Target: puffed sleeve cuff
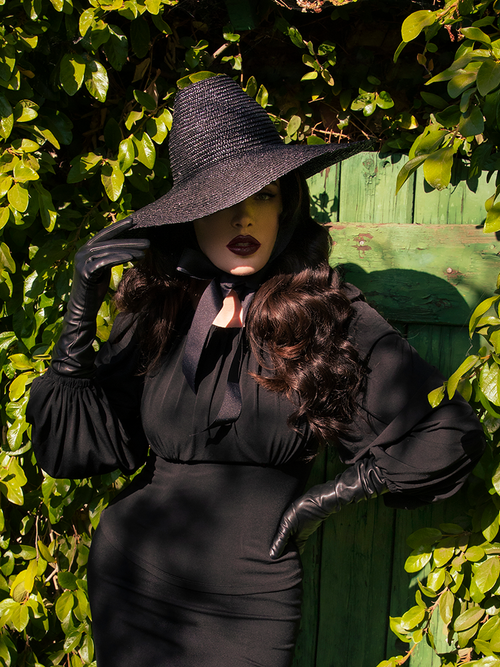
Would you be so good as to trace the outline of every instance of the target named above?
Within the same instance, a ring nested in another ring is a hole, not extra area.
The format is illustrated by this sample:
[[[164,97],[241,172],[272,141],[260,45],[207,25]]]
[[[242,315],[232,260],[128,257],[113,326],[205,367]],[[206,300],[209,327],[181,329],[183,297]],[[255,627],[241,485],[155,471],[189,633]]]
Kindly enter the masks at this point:
[[[27,409],[27,421],[32,424],[32,445],[40,467],[53,477],[82,478],[119,469],[126,473],[132,473],[145,462],[148,448],[140,416],[140,403],[143,379],[137,376],[137,351],[131,336],[123,337],[124,318],[120,318],[113,330],[112,337],[118,342],[105,344],[98,360],[96,376],[89,379],[64,376],[49,368],[45,374],[33,382]]]
[[[433,409],[428,402],[428,393],[443,384],[443,378],[437,370],[422,359],[414,349],[369,305],[360,300],[352,304],[355,314],[350,331],[351,339],[366,367],[365,385],[359,398],[359,413],[348,434],[340,439],[339,454],[344,463],[352,464],[364,457],[372,457],[375,464],[380,470],[389,491],[384,497],[386,504],[395,507],[414,507],[450,497],[462,487],[484,450],[485,440],[482,428],[471,406],[457,393],[452,400],[445,398],[439,406]]]

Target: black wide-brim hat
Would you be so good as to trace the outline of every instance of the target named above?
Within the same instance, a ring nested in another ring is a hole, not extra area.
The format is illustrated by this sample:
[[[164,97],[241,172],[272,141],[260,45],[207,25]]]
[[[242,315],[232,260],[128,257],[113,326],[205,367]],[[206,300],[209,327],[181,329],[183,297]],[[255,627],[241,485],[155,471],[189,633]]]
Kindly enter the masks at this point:
[[[177,93],[174,104],[173,123],[169,139],[169,152],[173,183],[171,190],[156,201],[131,215],[137,228],[189,222],[209,215],[238,203],[295,169],[300,169],[306,178],[369,147],[369,141],[344,144],[298,145],[285,144],[264,109],[244,92],[230,77],[222,75],[208,78],[192,84]]]

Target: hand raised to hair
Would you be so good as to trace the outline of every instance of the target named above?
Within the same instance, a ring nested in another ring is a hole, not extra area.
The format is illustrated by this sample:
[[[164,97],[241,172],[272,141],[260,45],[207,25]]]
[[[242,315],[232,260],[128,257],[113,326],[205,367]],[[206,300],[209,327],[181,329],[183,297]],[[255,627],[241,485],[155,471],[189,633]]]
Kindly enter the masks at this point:
[[[89,377],[93,374],[95,354],[93,343],[96,332],[96,318],[108,287],[112,267],[131,261],[142,259],[150,242],[145,239],[116,239],[115,237],[133,227],[134,223],[130,217],[102,230],[76,252],[73,283],[61,335],[54,349],[52,367],[58,373],[75,377]]]

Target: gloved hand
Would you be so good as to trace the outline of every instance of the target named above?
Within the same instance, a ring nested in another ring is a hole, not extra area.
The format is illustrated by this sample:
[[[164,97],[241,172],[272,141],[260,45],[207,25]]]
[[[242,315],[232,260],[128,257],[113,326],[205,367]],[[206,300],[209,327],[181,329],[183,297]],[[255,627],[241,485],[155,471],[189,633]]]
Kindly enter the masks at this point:
[[[89,377],[93,375],[95,354],[93,343],[96,333],[96,318],[109,284],[111,267],[131,261],[143,258],[146,250],[149,246],[149,241],[145,239],[115,239],[116,236],[134,226],[132,218],[127,218],[101,231],[76,252],[73,283],[66,313],[62,332],[53,352],[52,367],[57,373],[74,377]]]
[[[341,510],[343,506],[378,495],[386,489],[385,483],[377,466],[370,460],[359,460],[355,465],[348,468],[334,479],[323,484],[312,487],[306,494],[294,501],[284,514],[270,550],[270,557],[274,560],[281,556],[290,538],[292,537],[301,554],[309,536],[315,532],[322,522],[332,514]]]

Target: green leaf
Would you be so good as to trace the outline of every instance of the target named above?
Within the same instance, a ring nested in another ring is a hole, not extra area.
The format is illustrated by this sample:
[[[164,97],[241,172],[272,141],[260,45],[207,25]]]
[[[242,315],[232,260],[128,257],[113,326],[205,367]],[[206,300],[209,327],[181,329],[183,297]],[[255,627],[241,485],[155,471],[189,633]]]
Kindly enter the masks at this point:
[[[483,593],[490,591],[495,585],[500,575],[500,558],[497,556],[492,556],[487,558],[487,560],[479,564],[475,571],[474,578],[477,588]]]
[[[148,53],[151,42],[151,36],[148,22],[142,17],[140,17],[131,22],[130,27],[130,32],[132,48],[133,52],[138,58],[143,59]]]
[[[479,363],[480,359],[477,355],[471,355],[465,359],[459,367],[450,377],[447,383],[447,391],[449,399],[453,398],[461,378]]]
[[[446,570],[444,568],[442,569],[435,570],[428,574],[427,581],[427,587],[434,591],[439,591],[443,585],[445,581]]]
[[[441,97],[435,94],[426,92],[421,90],[420,95],[425,102],[430,105],[439,109],[444,109],[448,106],[448,102],[447,102]]]
[[[131,138],[126,138],[120,142],[118,154],[118,166],[122,172],[126,172],[132,165],[134,161],[135,157],[134,143]]]
[[[461,30],[463,35],[468,39],[472,41],[478,41],[483,43],[489,45],[491,44],[491,40],[489,36],[477,27],[466,27]]]
[[[439,610],[440,616],[444,624],[447,625],[450,623],[453,617],[453,610],[455,599],[454,595],[452,594],[450,590],[446,590],[439,598]]]
[[[318,72],[316,71],[310,71],[301,77],[301,81],[314,80],[318,78]]]
[[[165,124],[161,115],[157,117],[149,119],[146,124],[146,130],[148,134],[151,138],[156,144],[161,145],[167,136],[168,134],[168,130]]]
[[[84,37],[89,29],[91,28],[95,20],[95,8],[90,8],[85,10],[84,10],[80,16],[79,23],[79,31],[81,36]]]
[[[463,114],[459,123],[459,132],[465,137],[469,137],[482,134],[484,130],[484,120],[482,112],[479,106],[475,106],[464,114]]]
[[[42,223],[46,231],[50,233],[54,229],[58,214],[53,203],[52,197],[49,191],[47,191],[39,182],[35,186],[38,195],[39,211],[42,221]]]
[[[29,157],[25,156],[22,160],[18,161],[15,166],[13,171],[13,175],[14,179],[18,182],[24,183],[30,181],[35,181],[39,179],[38,173],[33,167],[39,167],[38,162],[32,157],[33,162],[30,162]]]
[[[152,96],[147,93],[138,90],[134,90],[133,93],[134,97],[139,104],[148,110],[153,111],[157,108],[156,102]]]
[[[302,120],[300,116],[296,115],[295,115],[293,116],[292,116],[288,124],[287,129],[287,136],[292,137],[299,129],[302,123]]]
[[[79,55],[71,55],[67,53],[62,56],[60,67],[60,83],[66,93],[70,96],[75,95],[82,85],[85,77],[86,61]]]
[[[471,71],[459,70],[449,81],[447,87],[447,92],[452,99],[455,99],[461,95],[464,91],[467,88],[475,82],[477,77],[477,71]]]
[[[94,60],[87,64],[85,70],[85,85],[90,94],[99,101],[103,103],[105,102],[109,85],[109,81],[107,72],[103,65],[97,61]]]
[[[440,568],[447,564],[453,557],[455,553],[455,549],[454,546],[442,546],[434,550],[434,562],[436,567]]]
[[[155,15],[159,14],[160,8],[162,4],[162,0],[145,0],[145,5],[149,13]]]
[[[414,628],[420,624],[425,618],[426,610],[419,606],[415,606],[410,609],[403,615],[401,619],[401,623],[402,627],[406,630],[410,630]]]
[[[454,623],[454,630],[457,632],[461,632],[470,628],[480,621],[483,617],[485,613],[485,610],[479,607],[475,606],[469,609],[468,609],[458,616]]]
[[[70,591],[64,591],[57,600],[55,606],[56,615],[61,622],[67,622],[68,618],[71,614],[73,608],[74,608],[76,600],[72,592]]]
[[[110,36],[106,43],[104,44],[103,49],[110,64],[116,71],[120,71],[127,60],[128,56],[128,42],[127,38],[120,28],[114,25],[108,24],[108,28]]]
[[[110,161],[102,165],[101,172],[101,181],[105,189],[107,195],[111,201],[117,201],[121,194],[124,182],[124,175],[116,161]]]
[[[77,581],[76,576],[72,573],[68,571],[60,571],[57,576],[60,586],[64,589],[77,590]]]
[[[428,156],[424,154],[414,158],[405,163],[402,168],[399,172],[397,177],[396,186],[396,195],[402,186],[413,172],[426,160]]]
[[[14,124],[14,115],[12,107],[9,101],[4,97],[0,95],[0,135],[3,139],[7,139],[10,135],[12,131]]]
[[[186,76],[182,78],[177,81],[177,85],[179,89],[184,88],[191,84],[217,75],[213,73],[208,71],[200,71]]]
[[[76,649],[82,637],[82,630],[78,629],[72,629],[65,637],[64,645],[64,649],[65,653],[70,653]]]
[[[15,121],[20,123],[25,122],[32,120],[38,116],[38,112],[39,106],[35,103],[30,100],[22,100],[17,103],[14,109],[14,113]],[[37,146],[34,150],[36,150],[40,147]]]
[[[27,187],[21,183],[15,183],[10,189],[7,194],[8,201],[13,208],[21,213],[25,212],[28,206],[29,200],[29,196]]]
[[[125,125],[126,129],[130,131],[133,125],[144,117],[144,111],[142,108],[141,111],[131,111],[128,115],[126,120],[125,121]]]
[[[288,30],[287,33],[290,39],[294,45],[302,49],[306,48],[306,44],[305,44],[301,34],[295,27],[291,26]]]
[[[29,611],[27,607],[23,604],[19,604],[12,612],[10,615],[10,622],[15,629],[19,632],[21,632],[27,627],[29,620]]]
[[[483,96],[485,96],[500,85],[500,64],[493,60],[487,60],[482,63],[477,75],[477,86],[479,93]]]
[[[486,364],[483,365],[480,372],[479,383],[481,390],[488,400],[492,402],[495,405],[500,406],[499,384],[500,376],[500,367],[493,361],[490,366]]]
[[[468,561],[473,562],[477,562],[483,559],[485,555],[484,549],[478,546],[472,546],[467,549],[465,553],[465,557]]]
[[[323,145],[326,143],[324,139],[315,135],[312,135],[308,136],[306,141],[307,145]]]
[[[391,97],[389,93],[385,91],[381,91],[377,96],[376,101],[377,106],[383,109],[388,109],[394,107],[394,102]]]
[[[10,249],[7,244],[2,242],[0,245],[0,266],[4,269],[6,269],[12,273],[16,273],[16,264],[13,259],[10,253]]]
[[[423,548],[413,551],[406,561],[404,567],[406,571],[411,573],[419,571],[424,568],[427,563],[431,560],[432,556],[432,552]]]
[[[445,385],[441,386],[429,392],[428,397],[429,404],[434,408],[438,407],[441,403],[445,395],[446,390]]]
[[[451,179],[451,173],[453,162],[453,156],[456,152],[453,147],[444,147],[436,151],[428,156],[423,163],[423,171],[425,180],[434,188],[440,190],[448,186]]]
[[[268,92],[264,85],[261,85],[256,95],[256,101],[264,108],[267,106],[268,102]]]
[[[137,156],[137,160],[150,169],[153,169],[156,159],[156,153],[154,145],[149,135],[145,132],[141,132],[136,135],[133,135],[132,138]]]
[[[442,533],[439,529],[433,528],[423,528],[414,532],[408,537],[406,541],[409,547],[415,550],[431,546],[437,542],[442,538]]]
[[[401,32],[403,41],[407,43],[419,36],[423,29],[433,24],[436,20],[435,14],[429,10],[421,10],[413,13],[405,19],[402,25]]]
[[[470,319],[469,326],[469,334],[471,338],[474,332],[477,325],[478,320],[496,303],[500,300],[500,295],[495,295],[480,302],[474,311]]]

